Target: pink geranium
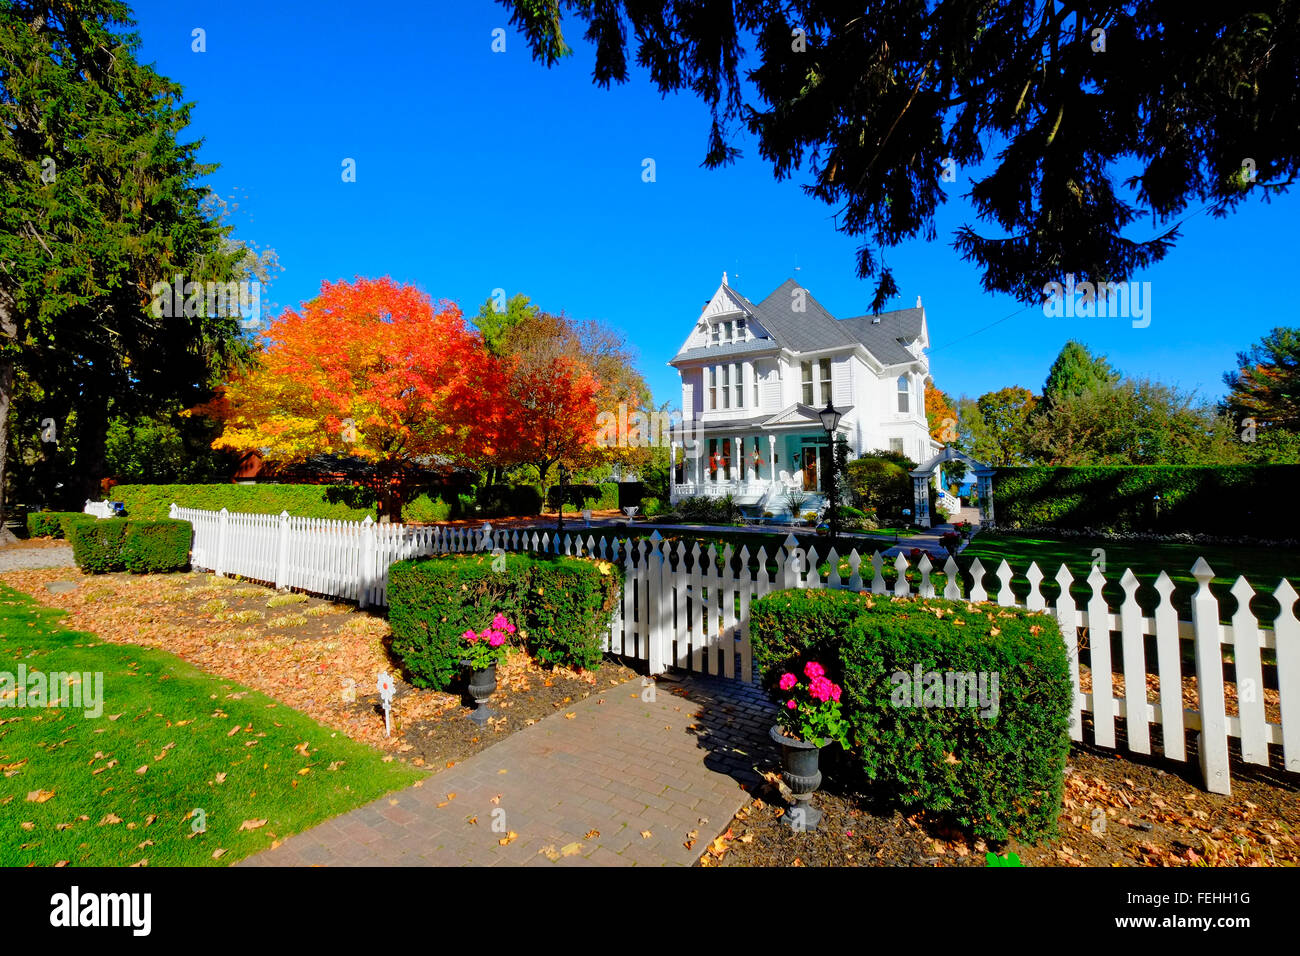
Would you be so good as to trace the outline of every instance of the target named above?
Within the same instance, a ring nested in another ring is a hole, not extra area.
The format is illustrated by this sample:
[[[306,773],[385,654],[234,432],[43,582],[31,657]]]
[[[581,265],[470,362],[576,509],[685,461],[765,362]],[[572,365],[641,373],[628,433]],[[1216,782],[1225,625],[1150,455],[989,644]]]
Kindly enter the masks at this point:
[[[783,673],[778,680],[778,686],[785,695],[777,721],[787,735],[820,747],[833,740],[847,747],[847,725],[843,718],[840,705],[841,688],[827,677],[825,668],[816,661],[808,661],[802,669],[808,683],[803,682],[792,672]]]
[[[780,678],[779,685],[780,689],[784,691],[788,691],[797,684],[797,677],[792,673],[786,673]]]
[[[816,678],[825,674],[824,668],[815,661],[809,661],[804,668],[804,674],[809,678]]]
[[[798,705],[796,701],[792,699],[787,702],[787,708],[792,710],[796,709]]]

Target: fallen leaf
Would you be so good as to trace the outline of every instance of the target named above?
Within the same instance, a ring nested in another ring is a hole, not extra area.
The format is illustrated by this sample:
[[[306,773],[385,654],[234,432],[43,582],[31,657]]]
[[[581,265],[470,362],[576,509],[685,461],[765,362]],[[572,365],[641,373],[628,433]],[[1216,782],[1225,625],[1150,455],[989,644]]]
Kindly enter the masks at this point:
[[[562,856],[568,857],[580,853],[583,847],[583,844],[579,842],[572,842],[561,848],[560,852]]]
[[[651,830],[643,830],[640,834],[643,839],[649,839],[653,835]]]
[[[267,824],[268,820],[264,819],[258,820],[254,819],[243,821],[238,829],[240,831],[257,829]]]
[[[597,838],[600,836],[599,830],[593,828],[584,835],[584,839],[589,840]]]
[[[212,854],[212,859],[216,860],[223,856],[227,851],[223,848],[217,848]]]
[[[99,823],[100,826],[107,825],[117,824],[122,822],[122,819],[109,811]]]
[[[504,846],[508,845],[514,841],[518,835],[515,831],[510,831],[498,841],[499,845]]]
[[[49,800],[55,795],[55,791],[37,790],[28,793],[25,799],[29,802],[43,803]]]

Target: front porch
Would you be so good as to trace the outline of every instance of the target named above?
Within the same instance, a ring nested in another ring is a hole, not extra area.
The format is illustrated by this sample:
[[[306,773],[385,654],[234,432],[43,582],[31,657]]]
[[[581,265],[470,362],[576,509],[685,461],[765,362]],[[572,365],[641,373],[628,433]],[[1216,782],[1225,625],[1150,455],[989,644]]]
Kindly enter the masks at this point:
[[[686,448],[684,460],[671,471],[670,500],[674,503],[686,497],[731,497],[743,508],[781,513],[788,508],[787,494],[805,495],[802,510],[820,510],[826,503],[825,477],[830,466],[828,442],[825,431],[797,430],[782,432],[761,431],[723,436],[714,431],[697,440],[695,448]]]

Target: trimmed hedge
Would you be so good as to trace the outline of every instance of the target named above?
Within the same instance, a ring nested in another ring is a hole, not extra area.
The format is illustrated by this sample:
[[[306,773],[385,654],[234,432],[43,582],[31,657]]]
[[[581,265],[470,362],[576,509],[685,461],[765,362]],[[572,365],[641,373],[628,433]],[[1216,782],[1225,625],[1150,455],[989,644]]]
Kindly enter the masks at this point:
[[[73,548],[74,560],[81,570],[88,573],[104,573],[125,570],[124,551],[128,521],[124,519],[110,518],[70,523],[68,536]]]
[[[431,498],[426,492],[420,495],[404,504],[402,508],[402,523],[439,523],[446,522],[451,516],[451,506],[440,497]]]
[[[459,647],[460,635],[467,629],[480,630],[500,611],[519,628],[518,636],[540,660],[555,665],[590,668],[600,663],[600,636],[623,584],[618,566],[568,557],[474,554],[438,556],[397,562],[389,570],[389,623],[394,636],[391,647],[415,686],[447,689],[461,672]]]
[[[66,537],[66,524],[77,519],[93,519],[93,517],[82,512],[30,512],[27,516],[27,528],[30,537],[47,537],[62,538]]]
[[[620,568],[612,562],[601,562],[561,556],[533,557],[528,585],[527,612],[528,645],[534,656],[545,663],[590,670],[598,665],[602,656],[601,635],[621,594],[623,579]]]
[[[461,671],[458,648],[461,634],[467,629],[482,630],[499,611],[521,628],[531,560],[524,555],[476,553],[399,561],[388,569],[389,625],[393,634],[391,647],[415,686],[446,689]]]
[[[183,570],[189,566],[192,525],[186,521],[164,519],[155,521],[117,518],[101,519],[81,515],[85,520],[70,522],[68,535],[78,567],[88,573],[103,573],[126,570],[136,573],[165,573]]]
[[[193,530],[190,521],[163,519],[157,521],[128,519],[123,552],[123,562],[127,570],[133,573],[165,573],[185,570],[189,565]]]
[[[375,517],[375,497],[370,489],[351,485],[229,484],[178,485],[116,485],[109,494],[113,500],[124,502],[128,517],[155,520],[169,518],[169,505],[174,502],[182,507],[219,511],[224,507],[233,512],[260,514],[280,514],[283,510],[296,517],[362,520],[367,516]]]
[[[1001,841],[1012,835],[1031,841],[1055,833],[1062,797],[1072,691],[1065,646],[1053,618],[1021,609],[929,599],[894,599],[834,590],[779,591],[751,605],[751,630],[755,659],[763,669],[764,684],[769,686],[785,671],[801,671],[805,662],[815,658],[843,688],[843,711],[850,725],[854,756],[866,779],[887,789],[902,804],[948,813],[978,836]],[[943,681],[956,674],[987,674],[986,701],[943,701],[945,685],[924,676],[933,674]],[[923,707],[911,698],[919,668],[923,690],[940,697],[922,697]]]
[[[542,500],[541,494],[534,486],[498,484],[485,486],[479,490],[477,498],[479,509],[478,514],[485,517],[520,516],[534,516],[540,513]]]
[[[1231,466],[1031,467],[998,469],[994,477],[994,510],[998,527],[1047,527],[1125,532],[1142,531],[1270,538],[1277,536],[1277,506],[1300,482],[1300,465],[1235,465]],[[1158,512],[1154,496],[1160,495]]]

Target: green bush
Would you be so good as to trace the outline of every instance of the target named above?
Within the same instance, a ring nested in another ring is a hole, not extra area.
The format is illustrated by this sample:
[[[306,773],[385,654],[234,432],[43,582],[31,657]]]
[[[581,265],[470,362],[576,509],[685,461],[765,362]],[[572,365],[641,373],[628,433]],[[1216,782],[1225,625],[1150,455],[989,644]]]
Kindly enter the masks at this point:
[[[477,498],[479,509],[478,513],[484,517],[525,516],[535,516],[541,512],[541,496],[537,489],[530,485],[515,485],[499,484],[485,486],[479,490]]]
[[[185,570],[189,565],[190,553],[193,531],[191,522],[171,519],[149,520],[127,519],[123,555],[123,563],[126,569],[133,573],[165,573]]]
[[[445,555],[398,562],[389,569],[389,621],[393,634],[392,649],[415,686],[446,689],[461,672],[459,638],[467,629],[482,630],[499,611],[519,628],[518,636],[541,662],[578,668],[593,668],[601,658],[600,639],[621,592],[622,574],[617,565],[567,557],[546,556],[468,554]]]
[[[169,505],[174,502],[181,507],[218,511],[225,507],[231,512],[259,514],[279,514],[286,510],[291,516],[355,520],[375,515],[375,496],[370,489],[351,485],[271,484],[232,484],[199,485],[116,485],[110,492],[111,499],[124,502],[128,518],[153,519],[169,518]]]
[[[597,510],[617,510],[619,506],[619,485],[615,482],[605,482],[597,485],[598,495],[586,497],[583,501],[582,508]]]
[[[79,512],[30,512],[27,516],[27,528],[30,537],[46,537],[61,538],[66,537],[64,523],[79,519],[92,519],[92,516]]]
[[[129,521],[125,519],[113,518],[70,522],[68,526],[68,536],[73,548],[74,559],[79,568],[88,573],[102,573],[125,570],[124,549]]]
[[[422,493],[414,499],[404,504],[402,511],[402,522],[407,523],[440,523],[449,520],[452,508],[440,497],[431,499],[427,493]]]
[[[459,638],[467,629],[482,630],[498,611],[522,629],[531,561],[527,556],[512,554],[501,556],[477,553],[431,557],[398,562],[389,567],[389,622],[393,635],[391,646],[414,686],[446,689],[460,673]]]
[[[799,672],[808,660],[816,659],[843,688],[844,711],[852,729],[853,753],[865,777],[893,795],[902,804],[948,813],[978,836],[1002,841],[1012,834],[1031,841],[1054,833],[1061,804],[1072,691],[1064,643],[1052,617],[1020,609],[928,599],[893,599],[833,590],[777,591],[750,606],[754,658],[770,688],[786,670]],[[982,674],[998,676],[994,706],[912,706],[910,690],[919,668],[920,675]]]
[[[583,503],[588,500],[598,500],[601,495],[600,489],[595,485],[570,483],[562,487],[558,484],[552,485],[547,491],[546,500],[548,508],[553,510],[558,509],[562,491],[565,507],[577,510],[591,506]]]
[[[1234,465],[1230,466],[1121,466],[999,468],[994,477],[993,505],[999,527],[1049,527],[1079,530],[1207,534],[1229,537],[1278,537],[1276,502],[1285,499],[1300,480],[1300,465]]]
[[[188,567],[193,528],[189,522],[169,519],[145,520],[116,518],[96,519],[88,515],[75,515],[65,525],[77,565],[86,573],[102,573],[125,570],[135,573],[163,573],[183,570]]]
[[[537,556],[532,559],[527,600],[527,628],[529,648],[537,659],[545,663],[591,670],[598,665],[602,656],[601,639],[622,589],[623,577],[618,564],[555,556]]]

